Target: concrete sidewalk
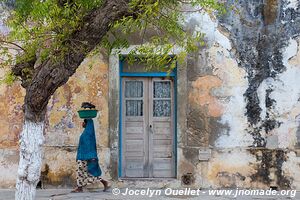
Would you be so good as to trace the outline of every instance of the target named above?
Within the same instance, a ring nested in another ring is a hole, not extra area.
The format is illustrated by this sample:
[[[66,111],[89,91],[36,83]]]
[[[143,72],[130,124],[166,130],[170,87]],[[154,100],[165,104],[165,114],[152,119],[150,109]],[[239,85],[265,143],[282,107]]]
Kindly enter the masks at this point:
[[[70,193],[71,189],[41,189],[37,191],[37,200],[97,200],[141,200],[145,200],[149,199],[156,200],[166,199],[170,200],[175,199],[179,200],[182,199],[188,199],[199,200],[197,199],[206,200],[228,200],[232,199],[245,200],[256,199],[254,200],[265,199],[269,200],[286,199],[300,199],[300,192],[297,192],[295,197],[276,195],[278,196],[240,196],[234,197],[234,195],[231,196],[209,195],[207,190],[201,191],[199,196],[191,196],[184,195],[178,196],[167,196],[163,193],[163,189],[161,195],[154,196],[150,197],[145,195],[143,196],[139,195],[139,196],[130,195],[130,196],[126,195],[118,194],[120,195],[115,195],[112,193],[117,191],[115,190],[110,190],[106,192],[102,192],[101,190],[87,191],[83,193]],[[2,189],[4,190],[0,190],[0,200],[14,200],[14,190],[8,190]],[[120,191],[117,189],[118,192],[122,193],[126,192],[125,189],[121,189]]]

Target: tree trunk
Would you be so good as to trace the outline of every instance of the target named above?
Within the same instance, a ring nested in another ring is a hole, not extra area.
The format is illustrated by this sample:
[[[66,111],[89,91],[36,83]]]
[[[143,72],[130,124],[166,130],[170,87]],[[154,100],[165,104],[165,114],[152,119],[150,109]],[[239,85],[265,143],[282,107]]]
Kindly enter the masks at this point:
[[[24,102],[25,121],[20,140],[20,158],[15,198],[17,200],[32,200],[35,198],[36,186],[39,180],[42,162],[42,147],[44,139],[43,135],[45,116],[49,99],[60,86],[64,85],[73,74],[89,52],[96,47],[109,30],[111,24],[125,16],[134,15],[138,10],[138,6],[135,11],[129,8],[129,4],[130,0],[104,0],[101,7],[93,10],[86,16],[82,19],[82,26],[77,30],[66,40],[65,49],[66,52],[62,54],[63,58],[58,60],[51,57],[40,63],[37,58],[22,63],[18,63],[11,69],[15,76],[21,77],[22,81],[22,85],[26,90],[26,94]],[[23,75],[24,69],[30,70],[30,79]]]
[[[42,147],[44,140],[44,134],[43,136],[44,128],[44,122],[33,122],[26,119],[24,123],[23,130],[20,137],[20,156],[17,181],[16,186],[15,200],[31,200],[35,199],[36,187],[39,180],[41,170],[42,162]]]

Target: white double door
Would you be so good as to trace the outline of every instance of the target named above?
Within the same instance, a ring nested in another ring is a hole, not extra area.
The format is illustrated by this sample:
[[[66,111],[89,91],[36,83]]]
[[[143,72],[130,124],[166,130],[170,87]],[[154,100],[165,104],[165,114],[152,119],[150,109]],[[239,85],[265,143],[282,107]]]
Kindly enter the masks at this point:
[[[171,79],[163,78],[123,78],[122,81],[122,177],[175,177],[174,129],[174,93],[173,82]]]

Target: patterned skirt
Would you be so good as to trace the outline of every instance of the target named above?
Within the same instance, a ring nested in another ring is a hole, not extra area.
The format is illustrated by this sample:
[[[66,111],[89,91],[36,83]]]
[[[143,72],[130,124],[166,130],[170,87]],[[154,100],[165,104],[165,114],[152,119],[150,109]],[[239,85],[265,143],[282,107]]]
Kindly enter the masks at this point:
[[[90,184],[98,182],[99,182],[103,179],[99,176],[96,177],[88,173],[87,166],[87,161],[79,160],[77,160],[77,168],[76,173],[77,171],[77,178],[76,176],[77,182],[77,187],[83,187]]]

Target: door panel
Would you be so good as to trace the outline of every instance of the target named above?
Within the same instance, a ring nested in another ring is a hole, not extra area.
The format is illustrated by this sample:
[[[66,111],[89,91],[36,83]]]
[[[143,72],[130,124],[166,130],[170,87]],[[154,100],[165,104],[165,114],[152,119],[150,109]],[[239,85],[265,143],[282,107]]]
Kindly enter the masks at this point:
[[[146,79],[140,78],[132,79],[128,79],[124,78],[122,84],[122,88],[124,92],[122,97],[123,101],[122,114],[122,124],[123,129],[122,142],[123,146],[122,169],[122,174],[126,177],[148,177],[147,167],[148,157],[148,144],[146,128],[147,128],[147,116],[144,114],[147,109],[146,107],[146,103],[148,92],[148,84]]]
[[[171,80],[164,80],[160,78],[153,78],[151,81],[151,89],[152,93],[151,97],[150,108],[152,107],[152,112],[150,112],[150,121],[152,125],[152,133],[150,141],[153,150],[150,154],[151,160],[151,167],[152,171],[151,173],[153,177],[175,177],[175,170],[174,147],[174,136],[173,121],[174,117],[173,104],[173,84]]]
[[[122,173],[124,177],[175,177],[174,139],[174,127],[173,129],[174,113],[173,83],[171,80],[158,78],[124,78],[122,81],[122,90],[124,91],[122,95],[122,142],[123,146],[122,169]]]

